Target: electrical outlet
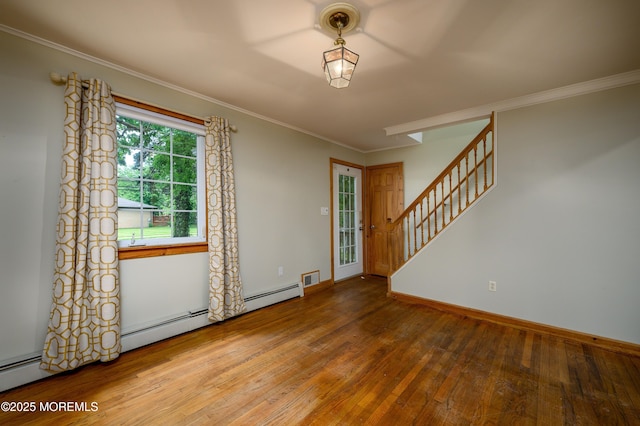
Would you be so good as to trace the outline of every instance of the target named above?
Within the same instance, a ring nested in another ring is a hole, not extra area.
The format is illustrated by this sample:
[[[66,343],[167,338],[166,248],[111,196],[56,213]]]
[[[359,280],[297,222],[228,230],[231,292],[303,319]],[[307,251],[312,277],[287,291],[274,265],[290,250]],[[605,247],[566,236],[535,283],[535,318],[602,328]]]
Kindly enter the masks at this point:
[[[280,276],[280,277],[284,275],[284,270],[283,266],[279,266],[278,269],[278,276]]]
[[[497,290],[497,286],[496,281],[489,281],[489,285],[488,290],[491,291],[495,292]]]

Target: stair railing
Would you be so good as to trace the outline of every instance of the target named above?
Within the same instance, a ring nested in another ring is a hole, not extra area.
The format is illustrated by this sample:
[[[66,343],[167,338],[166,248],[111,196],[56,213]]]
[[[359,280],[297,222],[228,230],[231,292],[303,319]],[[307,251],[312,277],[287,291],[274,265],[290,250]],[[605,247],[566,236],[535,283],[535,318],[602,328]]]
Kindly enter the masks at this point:
[[[388,222],[389,240],[389,264],[392,272],[397,270],[430,242],[486,192],[494,183],[495,156],[494,149],[494,118],[492,114],[488,125],[460,153],[443,171],[404,211],[396,220]]]

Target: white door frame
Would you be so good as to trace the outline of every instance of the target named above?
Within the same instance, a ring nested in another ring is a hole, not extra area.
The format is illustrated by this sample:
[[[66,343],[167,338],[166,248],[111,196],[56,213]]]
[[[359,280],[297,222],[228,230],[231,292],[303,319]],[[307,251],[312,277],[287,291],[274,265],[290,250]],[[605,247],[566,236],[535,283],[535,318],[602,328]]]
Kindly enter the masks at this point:
[[[363,274],[364,268],[363,213],[363,167],[332,161],[332,263],[333,277],[335,281],[358,275]],[[349,222],[352,225],[340,228],[339,212],[340,206],[338,200],[340,189],[338,176],[347,176],[355,178],[355,190],[352,195],[356,205],[348,207],[343,213],[352,218]],[[343,248],[349,253],[353,253],[346,246],[354,246],[355,258],[349,259],[347,264],[342,264],[340,253]],[[341,234],[346,245],[341,248]]]

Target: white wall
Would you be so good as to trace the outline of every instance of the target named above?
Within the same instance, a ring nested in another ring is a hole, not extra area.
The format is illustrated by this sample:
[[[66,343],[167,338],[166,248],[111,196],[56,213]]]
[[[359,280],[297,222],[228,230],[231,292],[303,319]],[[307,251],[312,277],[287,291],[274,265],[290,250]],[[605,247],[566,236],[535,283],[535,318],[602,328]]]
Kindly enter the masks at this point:
[[[498,114],[497,145],[498,149],[497,186],[473,208],[392,278],[393,291],[634,343],[640,343],[640,191],[640,85],[634,85]],[[497,292],[488,292],[488,280],[497,280]]]
[[[61,150],[63,141],[63,88],[51,84],[48,75],[51,70],[65,75],[74,70],[83,78],[96,77],[109,82],[115,92],[156,105],[197,116],[219,115],[228,118],[239,130],[232,137],[236,176],[241,275],[248,295],[298,282],[301,273],[319,269],[322,280],[330,279],[330,217],[320,215],[320,207],[330,205],[330,157],[363,164],[365,159],[362,154],[219,105],[206,98],[186,94],[102,65],[0,31],[0,195],[2,202],[0,211],[0,366],[10,360],[41,352],[47,325],[51,296]],[[207,305],[207,261],[205,253],[121,261],[122,327],[125,332]],[[278,276],[278,266],[284,267],[284,276]]]

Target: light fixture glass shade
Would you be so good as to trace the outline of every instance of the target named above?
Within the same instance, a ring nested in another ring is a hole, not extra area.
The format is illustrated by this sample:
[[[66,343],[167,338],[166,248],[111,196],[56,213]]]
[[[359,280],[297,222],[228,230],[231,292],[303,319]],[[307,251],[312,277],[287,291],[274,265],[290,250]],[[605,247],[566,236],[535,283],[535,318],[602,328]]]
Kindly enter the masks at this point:
[[[323,52],[322,66],[327,80],[332,87],[339,88],[344,88],[348,87],[359,58],[359,55],[346,48],[342,44],[331,50]]]

